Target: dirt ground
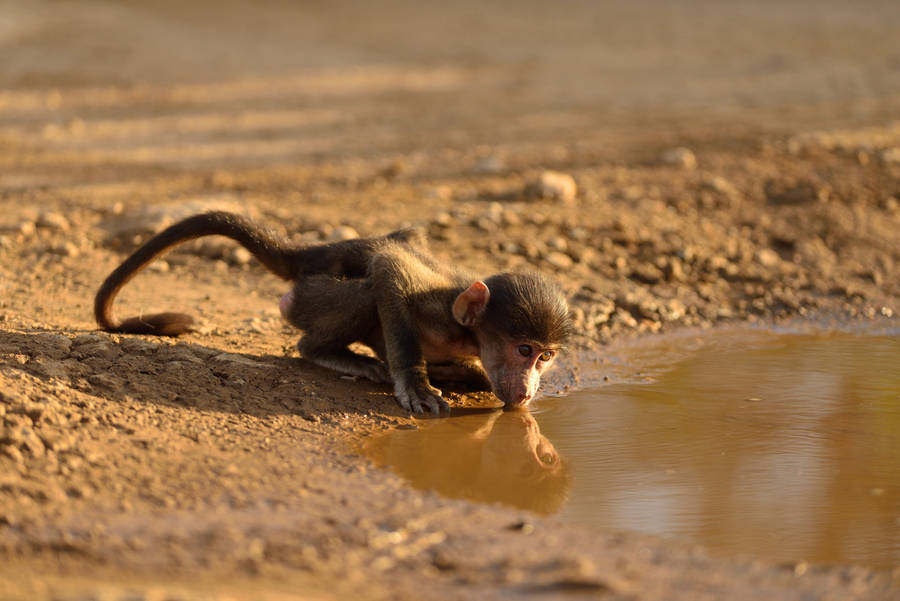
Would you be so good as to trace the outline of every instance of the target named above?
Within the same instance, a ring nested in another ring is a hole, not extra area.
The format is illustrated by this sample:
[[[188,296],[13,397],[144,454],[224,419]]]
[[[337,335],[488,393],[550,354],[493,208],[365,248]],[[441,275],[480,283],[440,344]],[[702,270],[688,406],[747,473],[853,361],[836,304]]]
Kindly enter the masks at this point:
[[[555,276],[570,297],[579,331],[573,350],[545,383],[551,392],[597,383],[606,373],[601,359],[622,341],[683,328],[799,320],[815,323],[896,323],[900,285],[900,18],[895,2],[691,2],[453,3],[443,8],[415,3],[231,2],[0,0],[0,568],[0,598],[69,600],[602,598],[617,599],[900,599],[900,574],[856,566],[772,565],[751,558],[724,560],[674,541],[574,527],[512,509],[449,500],[413,489],[354,453],[359,440],[386,428],[415,426],[382,385],[350,380],[302,361],[276,307],[285,286],[229,243],[207,239],[171,253],[128,286],[118,302],[119,315],[181,309],[201,318],[199,332],[174,340],[100,333],[92,320],[92,297],[101,281],[140,241],[182,216],[213,208],[240,211],[304,243],[380,233],[410,224],[426,227],[438,257],[483,272],[532,268]],[[489,395],[450,394],[452,406],[491,404]]]

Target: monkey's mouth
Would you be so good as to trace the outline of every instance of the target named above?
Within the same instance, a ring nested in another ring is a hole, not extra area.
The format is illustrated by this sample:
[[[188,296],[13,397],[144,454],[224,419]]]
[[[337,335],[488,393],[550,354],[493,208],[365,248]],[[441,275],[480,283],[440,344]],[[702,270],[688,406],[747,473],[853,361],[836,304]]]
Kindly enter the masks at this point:
[[[504,410],[513,410],[526,408],[529,404],[532,399],[531,397],[527,397],[527,398],[515,401],[502,399],[504,403]]]

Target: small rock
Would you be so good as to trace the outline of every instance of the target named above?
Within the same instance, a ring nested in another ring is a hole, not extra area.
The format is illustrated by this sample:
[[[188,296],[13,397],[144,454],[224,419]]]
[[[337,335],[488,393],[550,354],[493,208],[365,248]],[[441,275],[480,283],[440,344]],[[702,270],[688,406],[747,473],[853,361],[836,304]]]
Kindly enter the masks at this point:
[[[773,268],[780,264],[781,260],[777,252],[769,248],[764,248],[757,251],[755,255],[756,260],[762,265],[767,268]]]
[[[659,283],[663,277],[663,272],[653,264],[647,263],[645,264],[640,264],[632,270],[629,277],[634,280],[651,285]]]
[[[511,210],[505,210],[502,214],[502,221],[504,225],[509,226],[517,226],[521,224],[521,217],[515,212]]]
[[[677,257],[668,257],[663,268],[663,272],[667,280],[677,282],[684,281],[685,275],[682,261]]]
[[[491,232],[497,229],[498,225],[491,217],[487,216],[481,216],[472,221],[472,225],[481,230],[487,232]]]
[[[566,254],[558,251],[553,251],[548,253],[545,259],[554,268],[562,270],[571,268],[573,264],[573,259]]]
[[[565,238],[558,236],[550,239],[547,244],[549,248],[563,252],[568,251],[568,244]]]
[[[455,218],[451,214],[447,212],[441,212],[434,218],[433,223],[439,226],[444,228],[452,226],[455,222]]]
[[[152,272],[159,273],[167,273],[170,271],[171,267],[169,262],[165,260],[158,260],[153,261],[147,266],[147,270]]]
[[[683,168],[681,169],[692,170],[697,167],[697,160],[695,154],[689,148],[683,147],[676,147],[667,150],[662,153],[660,159],[663,164]]]
[[[25,221],[18,225],[18,230],[23,236],[28,237],[32,236],[35,233],[36,229],[35,223],[29,221]]]
[[[242,366],[258,368],[264,367],[264,365],[252,359],[235,354],[225,353],[221,353],[214,356],[209,361],[225,366]]]
[[[528,187],[529,195],[537,197],[541,199],[558,201],[568,203],[574,201],[577,193],[577,186],[573,177],[564,173],[553,171],[544,171],[535,182]]]
[[[821,185],[808,180],[794,180],[789,178],[783,180],[771,179],[766,182],[764,188],[765,195],[768,203],[778,205],[803,204],[817,201],[822,202],[827,201],[830,195],[830,189],[825,185]]]
[[[683,317],[686,313],[686,308],[682,301],[675,299],[671,299],[664,305],[659,308],[659,313],[661,318],[666,321],[675,321]]]
[[[881,162],[888,163],[900,163],[900,147],[896,147],[883,150],[880,154]]]
[[[45,212],[40,215],[37,221],[36,226],[44,228],[65,231],[69,229],[70,224],[67,218],[60,213],[54,212]]]
[[[500,246],[501,251],[507,254],[516,255],[521,253],[521,249],[517,243],[510,241],[504,241]]]
[[[507,526],[507,529],[518,532],[524,534],[529,534],[533,533],[535,529],[533,524],[525,520],[520,520]]]
[[[708,189],[720,194],[727,196],[733,196],[737,194],[737,191],[733,185],[726,179],[720,176],[714,176],[704,180],[702,184],[704,188]]]
[[[615,311],[613,317],[616,323],[620,323],[625,326],[629,328],[635,328],[638,326],[638,322],[632,314],[626,310],[620,308]]]
[[[229,252],[228,261],[234,265],[241,266],[249,264],[253,257],[252,253],[243,247],[236,247]]]
[[[334,228],[328,236],[328,240],[333,241],[338,241],[355,239],[359,238],[358,232],[350,226],[342,225]]]
[[[479,158],[471,168],[471,172],[477,174],[497,174],[503,172],[507,167],[503,159],[495,155]]]
[[[80,250],[72,241],[68,241],[61,244],[50,247],[50,252],[61,256],[72,257],[76,257],[80,254]]]

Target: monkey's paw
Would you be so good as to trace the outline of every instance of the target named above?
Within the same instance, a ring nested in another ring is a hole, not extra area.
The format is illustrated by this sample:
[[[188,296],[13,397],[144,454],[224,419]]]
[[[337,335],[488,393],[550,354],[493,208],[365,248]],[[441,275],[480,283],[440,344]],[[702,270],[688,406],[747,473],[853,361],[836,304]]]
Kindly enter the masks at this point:
[[[395,396],[399,404],[406,410],[419,414],[423,414],[426,407],[433,415],[438,415],[442,412],[450,412],[449,404],[441,397],[441,391],[433,387],[426,383],[416,386],[411,384],[401,385],[398,383],[395,387]]]

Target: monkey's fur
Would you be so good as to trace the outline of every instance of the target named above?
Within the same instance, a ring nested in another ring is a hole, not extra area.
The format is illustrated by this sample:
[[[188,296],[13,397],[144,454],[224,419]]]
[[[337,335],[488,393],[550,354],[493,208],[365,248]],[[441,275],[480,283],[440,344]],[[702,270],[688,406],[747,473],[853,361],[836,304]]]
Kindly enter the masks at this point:
[[[110,313],[117,291],[154,258],[178,243],[208,235],[223,235],[240,243],[276,275],[295,284],[281,300],[280,309],[287,322],[305,331],[297,346],[305,359],[340,372],[380,382],[393,382],[396,399],[403,408],[421,414],[426,407],[436,414],[450,408],[428,379],[461,381],[476,389],[491,390],[508,406],[525,406],[536,394],[541,374],[552,362],[572,330],[568,307],[560,290],[539,275],[502,273],[480,280],[438,264],[429,253],[423,233],[410,228],[379,237],[297,247],[289,245],[241,216],[221,211],[192,216],[167,228],[140,247],[106,278],[95,298],[95,318],[102,329],[116,332],[175,336],[191,330],[192,318],[177,312],[130,318],[117,323]],[[358,354],[347,347],[357,341],[369,346],[379,359]]]

